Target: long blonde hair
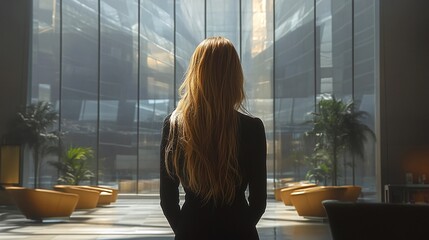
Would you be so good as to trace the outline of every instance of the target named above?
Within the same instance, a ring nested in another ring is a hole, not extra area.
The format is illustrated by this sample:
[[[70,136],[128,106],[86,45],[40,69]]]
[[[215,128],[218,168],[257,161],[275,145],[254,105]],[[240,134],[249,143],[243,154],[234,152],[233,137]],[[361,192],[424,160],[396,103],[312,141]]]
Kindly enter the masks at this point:
[[[166,167],[169,174],[177,176],[183,186],[189,188],[206,202],[212,200],[216,203],[222,203],[231,204],[235,197],[236,188],[240,185],[242,179],[239,173],[238,158],[238,142],[237,138],[238,124],[238,109],[242,108],[242,103],[245,97],[243,86],[243,73],[239,57],[233,45],[228,39],[221,37],[210,37],[200,43],[193,54],[183,82],[179,89],[182,98],[178,103],[177,107],[170,117],[170,132],[165,154]]]

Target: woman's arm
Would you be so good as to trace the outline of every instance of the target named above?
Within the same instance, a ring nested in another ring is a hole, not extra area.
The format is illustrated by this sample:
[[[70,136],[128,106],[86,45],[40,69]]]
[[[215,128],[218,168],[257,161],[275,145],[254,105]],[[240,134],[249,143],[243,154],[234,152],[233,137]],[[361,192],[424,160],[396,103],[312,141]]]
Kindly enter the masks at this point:
[[[264,126],[260,119],[256,118],[255,121],[255,126],[252,131],[254,131],[254,140],[252,143],[252,149],[249,149],[249,151],[253,151],[254,155],[251,161],[249,181],[249,195],[248,202],[249,200],[250,211],[252,222],[256,225],[265,211],[266,206],[267,194],[267,182],[266,161],[267,147],[266,142],[266,138]]]
[[[175,234],[177,229],[180,214],[179,197],[179,191],[178,189],[180,181],[176,178],[172,178],[167,172],[165,162],[165,150],[168,138],[169,132],[169,115],[164,122],[164,125],[162,131],[162,136],[160,152],[160,204],[164,214]]]

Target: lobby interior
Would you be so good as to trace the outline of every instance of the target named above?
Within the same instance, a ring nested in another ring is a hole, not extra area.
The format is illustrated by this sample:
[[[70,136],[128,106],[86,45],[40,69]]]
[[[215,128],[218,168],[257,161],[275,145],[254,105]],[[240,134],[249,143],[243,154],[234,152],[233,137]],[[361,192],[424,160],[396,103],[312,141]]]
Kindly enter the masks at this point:
[[[429,184],[420,178],[429,175],[429,113],[427,93],[429,86],[429,69],[427,65],[429,57],[429,30],[427,26],[429,1],[421,0],[349,0],[350,7],[371,4],[375,10],[374,45],[370,47],[374,54],[374,69],[373,84],[375,95],[372,103],[373,115],[373,127],[376,134],[372,155],[371,167],[363,169],[360,174],[369,174],[370,180],[362,180],[366,191],[358,201],[386,202],[385,185],[403,185],[407,183],[406,174],[413,173],[412,184]],[[76,211],[67,219],[52,219],[42,222],[33,221],[25,218],[16,206],[10,205],[0,206],[0,239],[174,239],[173,234],[160,208],[155,184],[146,192],[139,192],[138,187],[129,186],[127,181],[121,183],[113,176],[114,181],[118,181],[114,187],[123,189],[115,203],[89,210]],[[53,74],[33,76],[35,67],[41,67],[33,62],[34,47],[36,36],[33,32],[34,6],[40,6],[42,2],[68,4],[64,1],[47,0],[29,1],[21,0],[0,1],[0,27],[1,31],[0,44],[0,108],[2,112],[0,119],[0,137],[10,130],[10,121],[21,107],[44,96],[44,84],[39,79]],[[273,168],[268,191],[269,195],[267,209],[257,227],[261,239],[327,240],[332,239],[328,220],[324,218],[310,218],[299,216],[293,206],[286,206],[280,201],[274,200],[274,193],[276,178],[282,178],[282,172],[274,168],[282,166],[280,154],[272,157],[269,168]],[[33,180],[31,163],[30,159],[21,159],[18,185],[30,187]],[[64,58],[58,65],[65,64],[56,70],[57,66],[42,66],[43,71],[55,69],[63,82],[59,86],[54,84],[49,88],[53,92],[55,87],[66,89],[68,69],[66,65],[68,59]],[[255,1],[275,8],[272,15],[280,16],[283,12],[278,8],[289,1],[274,0]],[[275,47],[268,59],[275,59],[271,64],[279,69],[287,64],[281,64],[283,55],[274,53],[282,51],[280,47]],[[136,91],[134,98],[152,96],[153,92],[148,83],[138,87],[151,89]],[[150,151],[146,151],[145,141],[155,141],[138,136],[138,140],[142,146],[141,156],[147,154],[150,158],[155,145]],[[274,92],[271,98],[283,94],[274,90],[288,87],[272,80],[269,86]],[[274,68],[262,70],[256,66],[257,71],[261,70],[273,80],[280,73]],[[110,143],[97,151],[100,155],[109,153]],[[101,81],[103,68],[98,63],[95,73]],[[75,134],[69,141],[87,141],[86,136],[80,137]],[[314,0],[314,6],[328,1],[334,7],[334,0]],[[245,50],[244,35],[237,38],[241,48]],[[146,169],[137,175],[153,174],[155,168]],[[68,50],[64,47],[67,42],[67,34],[62,38],[65,57]],[[180,75],[183,70],[176,66],[172,75]],[[239,8],[247,7],[247,0],[240,0]],[[133,169],[141,167],[139,162],[120,173]],[[128,161],[127,154],[118,154],[120,160]],[[275,138],[272,133],[280,129],[272,125],[270,138]],[[311,27],[316,29],[318,18],[313,18]],[[179,60],[188,56],[178,51],[177,55]],[[99,134],[96,146],[102,142],[104,135]],[[34,83],[35,79],[41,83],[35,92]],[[98,117],[98,128],[103,127],[104,122]],[[356,45],[360,39],[350,39],[350,43]],[[139,4],[152,1],[137,0],[132,2]],[[175,25],[175,31],[180,32],[183,27]],[[271,31],[275,40],[279,30]],[[259,94],[249,90],[249,95],[253,97]],[[353,54],[359,57],[360,52],[353,50]],[[281,24],[271,23],[281,30]],[[103,37],[99,31],[93,37]],[[279,37],[277,46],[284,44]],[[72,116],[64,111],[62,117]],[[167,95],[168,98],[175,98],[174,94]],[[0,165],[0,171],[5,172],[5,168]],[[175,39],[179,45],[183,39]],[[67,91],[63,91],[63,99],[67,95]],[[240,21],[246,19],[244,12]],[[265,113],[257,110],[256,115]],[[272,17],[280,22],[282,18]],[[46,183],[47,189],[53,183]],[[313,1],[301,1],[308,2],[312,7]],[[99,93],[99,101],[104,95]],[[144,72],[145,68],[141,67],[139,71]],[[66,120],[75,120],[73,116]],[[271,122],[277,122],[274,116]],[[311,35],[317,42],[316,35]],[[49,170],[44,175],[52,174]],[[103,176],[98,183],[103,183]],[[318,92],[324,87],[316,88]],[[144,129],[152,127],[144,125]],[[269,105],[272,110],[276,107]],[[103,5],[102,0],[97,3]],[[207,0],[199,2],[213,2]],[[122,114],[129,114],[127,110]],[[311,76],[316,78],[317,74]]]

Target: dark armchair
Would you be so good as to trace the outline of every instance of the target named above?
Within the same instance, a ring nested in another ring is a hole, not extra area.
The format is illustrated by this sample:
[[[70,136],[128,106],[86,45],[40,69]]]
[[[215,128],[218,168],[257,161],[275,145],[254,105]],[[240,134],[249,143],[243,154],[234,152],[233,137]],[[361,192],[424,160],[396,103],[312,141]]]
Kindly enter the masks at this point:
[[[333,240],[363,240],[373,240],[387,239],[391,240],[426,239],[429,237],[429,205],[405,204],[382,203],[368,202],[343,202],[332,200],[326,200],[322,202],[327,214]]]

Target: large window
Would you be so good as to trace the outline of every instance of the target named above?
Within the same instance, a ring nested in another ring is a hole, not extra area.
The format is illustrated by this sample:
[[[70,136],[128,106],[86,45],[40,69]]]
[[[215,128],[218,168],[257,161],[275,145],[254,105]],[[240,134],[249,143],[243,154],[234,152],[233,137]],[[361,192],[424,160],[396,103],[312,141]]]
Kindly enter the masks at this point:
[[[376,83],[376,0],[255,0],[223,1],[213,0],[70,0],[66,1],[46,0],[35,0],[33,6],[32,80],[31,97],[33,101],[44,100],[53,103],[60,114],[60,121],[56,127],[64,133],[61,143],[63,147],[74,146],[92,147],[96,156],[89,166],[96,176],[87,183],[109,185],[119,188],[122,194],[157,193],[159,181],[159,148],[163,118],[174,109],[178,98],[177,90],[182,82],[191,55],[198,43],[206,37],[220,35],[227,37],[233,42],[240,55],[245,75],[246,106],[250,113],[264,120],[268,145],[268,170],[269,192],[286,181],[304,181],[310,167],[305,159],[312,150],[304,140],[305,132],[311,128],[308,121],[322,94],[333,94],[338,98],[355,101],[359,109],[368,112],[371,116],[364,122],[374,129]],[[364,160],[343,156],[338,184],[360,184],[368,194],[375,191],[375,142],[367,142]],[[56,182],[56,172],[42,164],[43,186],[53,186]]]

